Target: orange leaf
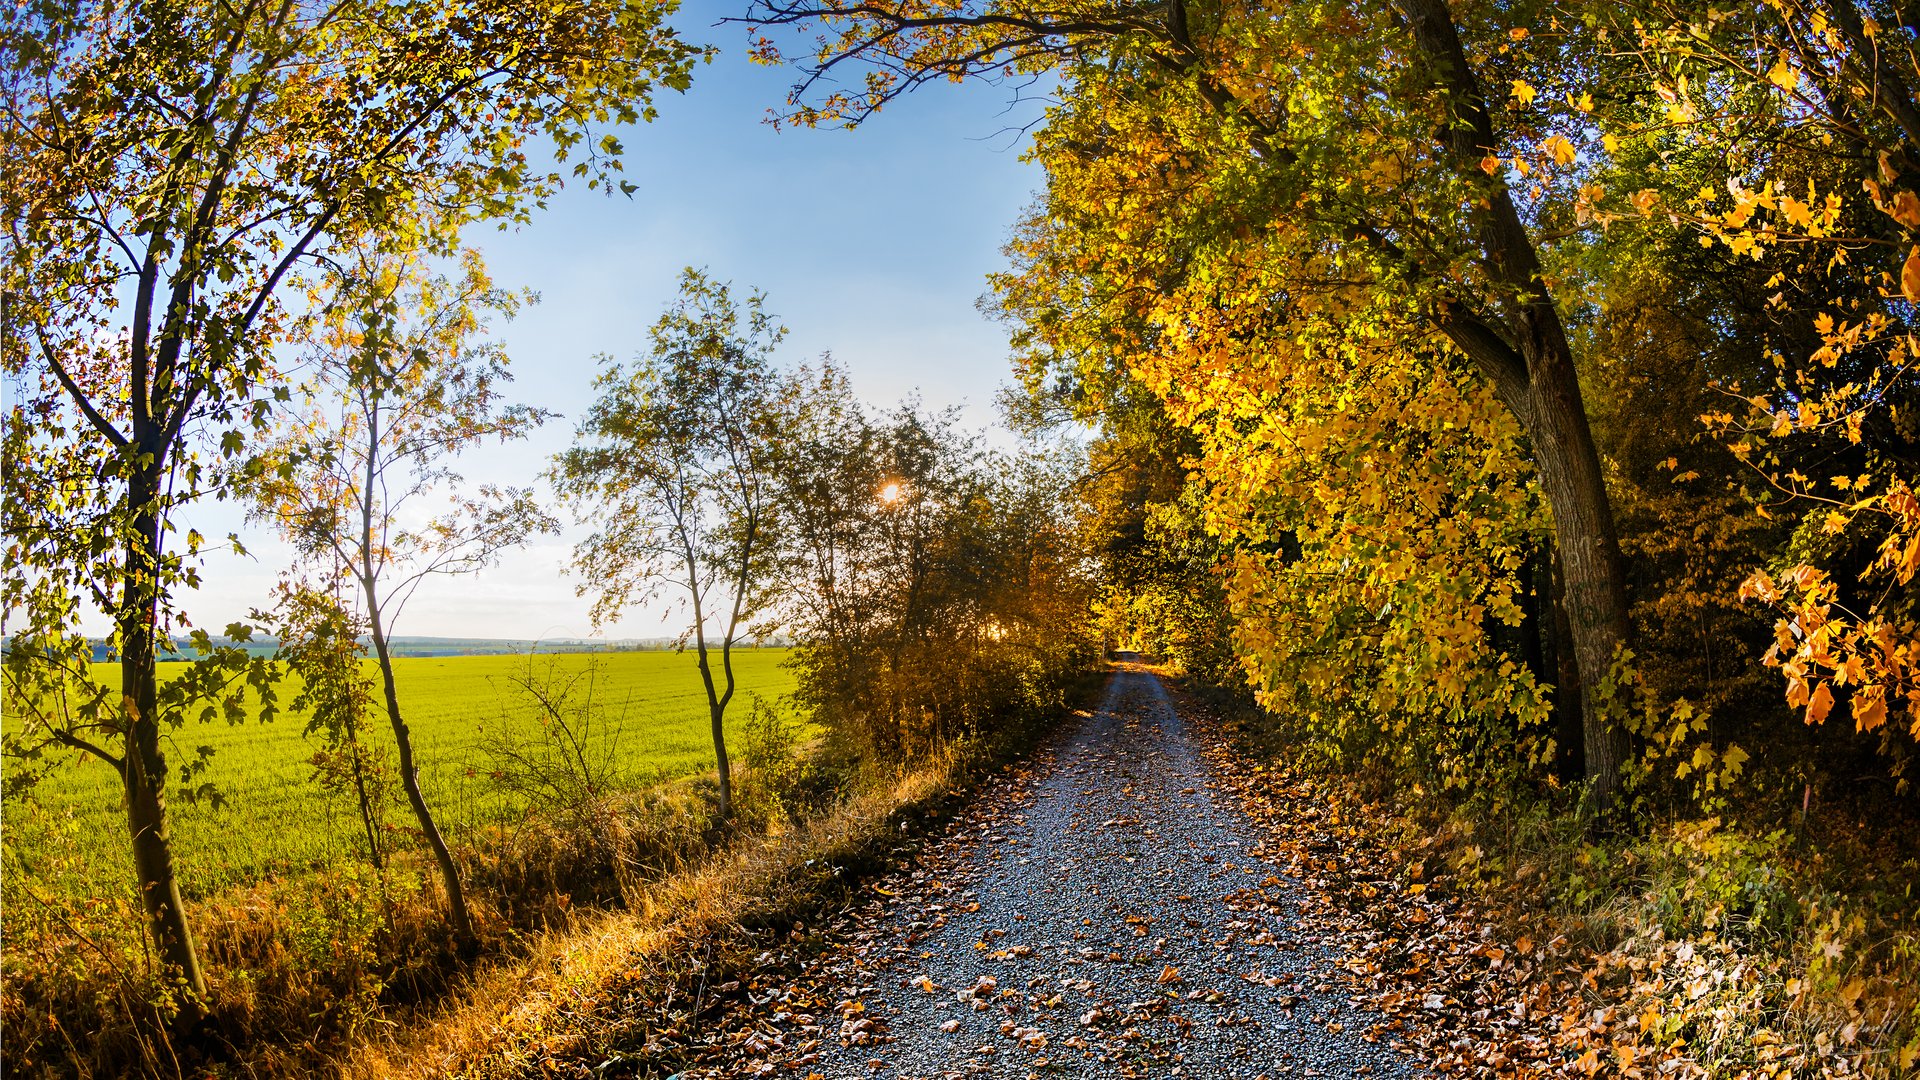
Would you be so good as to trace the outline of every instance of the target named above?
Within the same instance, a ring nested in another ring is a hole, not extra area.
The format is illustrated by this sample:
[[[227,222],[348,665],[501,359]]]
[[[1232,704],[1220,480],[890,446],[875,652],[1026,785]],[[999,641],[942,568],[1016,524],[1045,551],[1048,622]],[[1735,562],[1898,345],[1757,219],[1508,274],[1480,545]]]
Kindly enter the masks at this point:
[[[1895,194],[1889,213],[1901,224],[1910,228],[1920,228],[1920,196],[1909,190],[1903,190]]]
[[[1827,682],[1822,681],[1813,692],[1805,713],[1806,724],[1813,725],[1823,723],[1835,702]]]
[[[1791,706],[1798,706],[1806,704],[1809,699],[1809,688],[1806,680],[1798,677],[1789,677],[1786,695],[1787,702]]]
[[[1903,294],[1909,302],[1920,303],[1920,246],[1916,246],[1912,250],[1904,266],[1901,278]]]
[[[1885,723],[1887,713],[1884,687],[1877,685],[1868,685],[1860,688],[1856,693],[1852,703],[1852,710],[1858,731],[1865,732],[1874,731]]]

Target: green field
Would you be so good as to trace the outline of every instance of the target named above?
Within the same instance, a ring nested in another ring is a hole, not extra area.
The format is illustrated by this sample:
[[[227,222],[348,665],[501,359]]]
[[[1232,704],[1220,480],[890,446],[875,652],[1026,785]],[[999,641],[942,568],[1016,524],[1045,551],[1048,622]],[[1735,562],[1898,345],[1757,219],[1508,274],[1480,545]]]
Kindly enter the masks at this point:
[[[395,665],[401,705],[412,732],[424,793],[450,838],[524,812],[524,798],[492,778],[503,763],[494,748],[502,739],[523,742],[538,735],[538,714],[511,680],[515,674],[563,678],[596,665],[594,699],[604,709],[593,732],[592,745],[616,758],[628,784],[638,787],[713,767],[705,698],[692,653],[617,652],[585,655],[398,658]],[[365,853],[354,803],[344,794],[321,791],[308,760],[321,747],[319,736],[303,737],[306,718],[285,711],[272,723],[191,723],[173,733],[178,757],[204,744],[216,748],[208,778],[227,800],[220,809],[174,797],[170,803],[175,855],[189,896],[211,896],[238,884],[291,875]],[[130,887],[130,862],[117,776],[95,758],[77,758],[37,786],[29,803],[4,807],[5,873],[59,891],[100,895]],[[744,716],[751,693],[776,698],[794,688],[784,649],[756,649],[734,654],[742,689],[729,718]],[[392,737],[381,711],[371,725],[368,742],[391,753]],[[400,826],[412,823],[394,783],[386,819]],[[98,665],[96,676],[117,685],[117,665]]]

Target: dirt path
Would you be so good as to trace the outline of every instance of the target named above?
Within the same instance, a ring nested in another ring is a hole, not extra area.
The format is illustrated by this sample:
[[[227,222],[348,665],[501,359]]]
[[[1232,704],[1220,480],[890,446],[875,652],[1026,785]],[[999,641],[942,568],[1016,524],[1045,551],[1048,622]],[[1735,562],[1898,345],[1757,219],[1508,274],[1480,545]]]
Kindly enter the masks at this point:
[[[1260,833],[1220,787],[1156,677],[1130,663],[1115,672],[1099,710],[1024,773],[992,788],[909,868],[880,884],[873,902],[807,937],[803,951],[813,956],[799,975],[728,1006],[721,1020],[729,1064],[697,1075],[935,1078],[973,1076],[1413,1076],[1418,1072],[1373,1014],[1357,1011],[1324,974],[1333,954],[1303,935],[1291,914],[1296,888],[1260,849]],[[769,971],[793,960],[768,954]]]

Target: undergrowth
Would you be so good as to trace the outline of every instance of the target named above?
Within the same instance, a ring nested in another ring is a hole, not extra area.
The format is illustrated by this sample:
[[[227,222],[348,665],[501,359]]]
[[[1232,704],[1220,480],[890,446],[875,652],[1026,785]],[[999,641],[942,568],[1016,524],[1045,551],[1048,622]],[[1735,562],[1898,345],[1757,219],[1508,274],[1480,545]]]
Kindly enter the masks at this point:
[[[920,834],[947,818],[989,775],[1030,752],[1065,710],[1015,715],[983,736],[951,743],[909,766],[870,762],[844,785],[848,794],[817,813],[785,821],[751,842],[737,844],[714,859],[643,890],[630,907],[542,935],[522,955],[478,971],[442,1004],[358,1046],[342,1069],[349,1078],[401,1075],[461,1076],[482,1080],[548,1073],[562,1063],[607,1069],[633,1061],[629,1054],[662,1024],[696,1023],[717,1002],[710,990],[751,974],[768,942],[793,933],[845,906],[866,882],[888,871],[918,847]],[[1081,702],[1096,691],[1101,681],[1090,673],[1065,690],[1066,701]],[[651,1061],[647,1067],[672,1069],[672,1062]]]

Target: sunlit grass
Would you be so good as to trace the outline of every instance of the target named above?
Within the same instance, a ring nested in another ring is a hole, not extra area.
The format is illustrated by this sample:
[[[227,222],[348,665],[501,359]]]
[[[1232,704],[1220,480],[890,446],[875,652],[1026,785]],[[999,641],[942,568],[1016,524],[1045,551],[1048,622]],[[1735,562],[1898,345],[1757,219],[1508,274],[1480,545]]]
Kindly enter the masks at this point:
[[[181,884],[190,896],[210,896],[236,885],[293,875],[364,854],[365,844],[354,802],[345,794],[322,791],[310,762],[321,739],[302,735],[307,718],[286,712],[270,723],[190,723],[172,733],[169,757],[184,761],[202,744],[215,749],[207,774],[225,800],[221,807],[173,798],[170,817]],[[529,658],[521,656],[398,658],[396,670],[401,707],[412,731],[425,797],[451,837],[524,812],[523,797],[494,779],[498,763],[487,743],[503,735],[527,735],[540,720],[512,680],[529,672]],[[597,663],[594,695],[607,712],[593,732],[592,744],[616,751],[628,783],[637,787],[713,768],[707,706],[693,655],[664,651],[534,657],[531,670],[536,678],[574,673]],[[6,874],[43,890],[77,891],[96,896],[131,889],[132,874],[118,776],[100,761],[75,755],[34,790],[34,806],[9,805],[5,820]],[[737,652],[734,664],[742,685],[735,714],[743,715],[751,693],[775,698],[794,687],[782,648]],[[375,715],[365,737],[391,760],[393,740],[383,712]],[[385,820],[404,829],[413,823],[393,781]],[[117,665],[100,665],[95,674],[110,685],[117,683]],[[402,847],[413,842],[403,832],[390,841]]]

